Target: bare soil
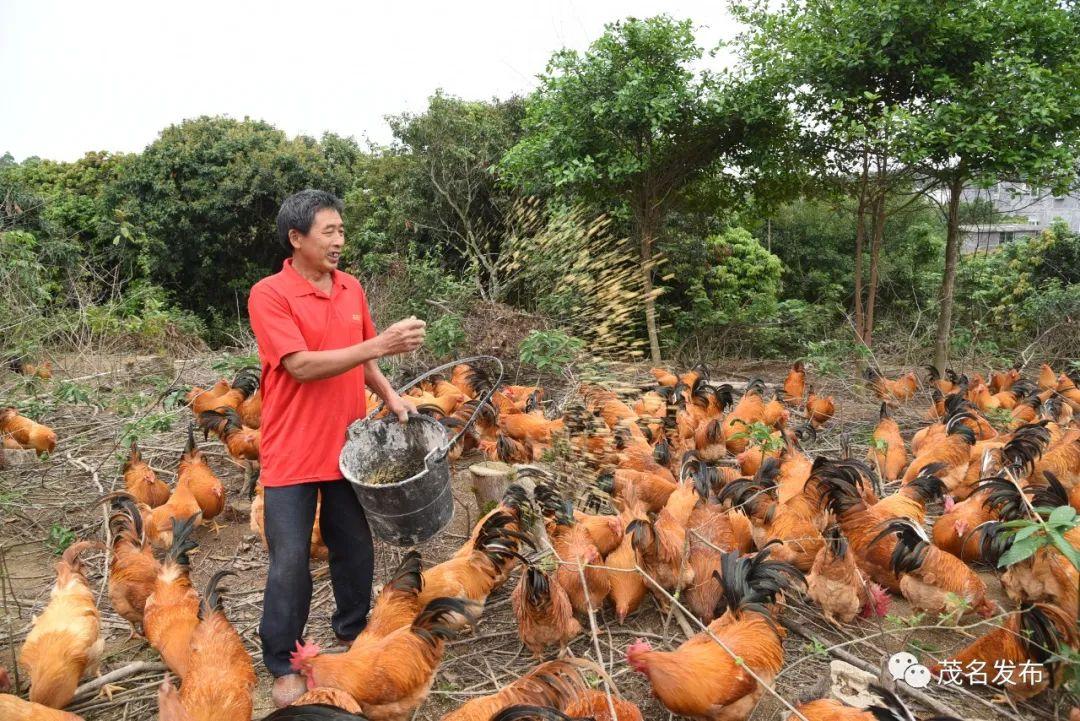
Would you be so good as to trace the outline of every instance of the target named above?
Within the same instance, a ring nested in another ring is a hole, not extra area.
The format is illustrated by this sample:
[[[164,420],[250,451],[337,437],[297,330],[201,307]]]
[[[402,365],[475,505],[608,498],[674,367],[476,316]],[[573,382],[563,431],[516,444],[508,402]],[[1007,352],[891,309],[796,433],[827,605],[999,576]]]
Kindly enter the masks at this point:
[[[69,358],[59,363],[54,381],[33,383],[0,371],[0,404],[27,405],[27,398],[36,396],[37,420],[54,426],[61,440],[55,454],[36,465],[0,471],[0,582],[3,622],[0,626],[0,665],[14,670],[16,655],[34,614],[47,604],[57,547],[74,538],[103,537],[103,514],[94,499],[122,485],[120,435],[141,414],[162,412],[156,403],[171,380],[180,385],[206,385],[222,373],[210,369],[208,358],[175,363]],[[990,629],[985,625],[958,629],[937,627],[934,619],[915,619],[903,599],[895,599],[889,619],[834,628],[802,600],[792,599],[784,616],[817,642],[789,633],[784,641],[786,661],[774,689],[791,702],[820,695],[829,677],[830,648],[839,648],[878,668],[894,652],[907,649],[926,661],[939,659]],[[266,551],[248,524],[249,500],[239,497],[244,476],[213,439],[204,448],[230,494],[220,533],[205,527],[198,530],[199,549],[193,560],[193,582],[201,588],[215,571],[228,567],[239,574],[228,581],[225,610],[255,659],[259,682],[255,695],[256,719],[268,713],[270,678],[260,663],[257,633],[267,561]],[[509,599],[517,575],[491,596],[476,634],[450,644],[428,701],[412,717],[431,721],[476,695],[492,693],[536,664],[519,641]],[[647,681],[624,663],[625,646],[643,637],[657,649],[673,648],[686,638],[678,624],[662,617],[650,600],[621,627],[607,608],[597,614],[602,661],[623,695],[639,704],[646,719],[668,719],[671,715],[651,697]],[[807,451],[835,455],[845,433],[856,455],[863,455],[879,409],[876,399],[851,377],[813,377],[816,392],[837,397],[837,415]],[[966,689],[932,686],[925,692],[964,720],[1068,718],[1069,706],[1060,694],[1047,693],[1030,702],[995,699],[996,690],[986,687]],[[90,721],[156,718],[156,688],[164,674],[153,670],[121,679],[109,692],[80,700],[70,709]],[[111,608],[103,592],[105,556],[88,555],[89,580],[99,595],[106,649],[102,672],[107,673],[136,661],[160,661],[143,639],[129,639],[129,626]],[[478,515],[466,467],[477,458],[460,460],[454,471],[455,519],[445,532],[419,548],[427,566],[445,559],[463,542]],[[180,407],[170,412],[173,427],[140,437],[143,454],[163,479],[172,482],[191,411]],[[313,562],[314,594],[307,635],[325,647],[333,644],[329,623],[334,601],[325,562]],[[742,381],[757,377],[780,383],[788,368],[782,363],[714,362],[712,379]],[[928,401],[922,392],[917,400],[893,413],[908,437],[922,424]],[[398,563],[403,551],[377,542],[376,582],[385,580]],[[100,407],[57,398],[63,379],[77,378]],[[756,721],[784,718],[784,708],[767,693],[750,718]],[[569,647],[574,655],[595,659],[593,639],[586,633]],[[648,379],[642,368],[622,367],[622,384],[645,383]],[[993,572],[982,574],[998,600],[1009,610]],[[131,411],[131,399],[141,393],[144,402]],[[912,704],[925,716],[933,710]]]

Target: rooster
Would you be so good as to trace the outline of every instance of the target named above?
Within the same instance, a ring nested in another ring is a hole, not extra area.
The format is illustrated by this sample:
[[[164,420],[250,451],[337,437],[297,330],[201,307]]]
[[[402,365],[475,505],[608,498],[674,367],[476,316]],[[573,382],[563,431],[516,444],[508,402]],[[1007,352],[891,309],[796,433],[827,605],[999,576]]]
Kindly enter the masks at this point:
[[[224,614],[218,584],[224,576],[236,574],[225,569],[214,574],[208,582],[201,607],[201,620],[192,635],[188,671],[179,688],[179,700],[184,712],[182,716],[172,717],[161,714],[161,721],[249,721],[252,714],[252,693],[256,683],[252,661],[239,636]]]
[[[39,455],[43,453],[52,453],[55,449],[57,442],[57,434],[49,427],[38,423],[20,415],[14,407],[0,409],[0,438],[9,439],[17,443],[23,448],[35,450]]]
[[[41,614],[35,617],[19,655],[19,664],[25,669],[30,681],[29,701],[58,709],[68,705],[73,698],[80,679],[86,674],[96,674],[104,646],[104,639],[100,635],[100,617],[93,594],[84,574],[80,556],[87,549],[102,547],[97,541],[81,541],[68,546],[56,566],[57,577],[50,594],[49,602]]]
[[[800,705],[795,709],[807,721],[919,721],[914,714],[897,695],[878,685],[872,683],[869,687],[872,692],[883,699],[884,705],[874,703],[865,710],[853,707],[831,698],[814,700]],[[962,721],[954,717],[936,716],[928,721]],[[784,721],[796,721],[800,718],[793,714]]]
[[[173,519],[172,543],[158,572],[153,591],[147,599],[143,616],[143,627],[147,640],[158,652],[171,671],[183,680],[188,670],[192,635],[199,623],[199,598],[190,581],[188,553],[198,545],[190,537],[198,519],[197,515],[182,521]]]
[[[507,564],[517,558],[521,542],[532,543],[531,539],[509,527],[516,522],[512,515],[500,512],[489,517],[483,524],[468,554],[459,554],[423,572],[424,587],[419,600],[420,605],[424,605],[440,597],[464,597],[472,601],[483,603],[489,594],[507,578]]]
[[[1009,695],[1024,699],[1037,695],[1048,687],[1057,687],[1061,684],[1065,670],[1064,659],[1068,648],[1075,649],[1080,643],[1075,616],[1070,616],[1055,606],[1037,602],[1015,614],[1010,614],[1002,626],[981,637],[948,658],[957,663],[961,669],[970,668],[972,663],[981,662],[989,669],[1006,665],[1013,667],[1032,662],[1038,671],[1037,678],[1029,679],[1019,675],[1007,685]],[[941,676],[943,666],[939,663],[930,669],[935,676]]]
[[[675,482],[663,476],[644,471],[620,468],[612,472],[602,474],[597,480],[598,489],[616,498],[626,499],[632,494],[644,507],[649,513],[657,513],[664,507],[677,486]]]
[[[624,623],[628,615],[636,611],[644,599],[647,592],[644,580],[637,570],[637,559],[633,544],[633,536],[625,533],[620,545],[604,559],[604,565],[608,568],[609,588],[609,596],[620,624]],[[627,525],[635,520],[645,520],[645,509],[637,502],[631,500],[626,502],[620,513],[620,518]]]
[[[654,583],[664,590],[673,594],[686,587],[694,581],[694,573],[688,559],[687,530],[692,513],[699,497],[693,485],[683,482],[670,497],[668,502],[658,515],[655,522],[642,519],[632,521],[627,527],[626,534],[632,538],[632,545],[637,555],[638,565],[646,575],[646,582],[661,606],[666,610],[669,604],[667,596],[653,587]]]
[[[237,410],[243,426],[256,430],[260,429],[261,425],[262,395],[260,388],[253,394],[242,402]]]
[[[29,701],[24,700],[14,695],[6,693],[0,693],[0,717],[6,721],[83,721],[83,717]]]
[[[879,400],[890,402],[900,401],[905,402],[912,399],[919,386],[917,375],[913,371],[905,374],[896,380],[891,380],[885,377],[876,369],[868,366],[864,372],[864,376],[873,389]]]
[[[225,505],[225,491],[221,482],[210,468],[194,440],[194,424],[189,424],[187,444],[181,458],[177,475],[177,491],[182,484],[186,486],[198,505],[203,520],[211,520],[221,513]],[[213,527],[218,530],[218,526],[214,522]]]
[[[932,466],[937,467],[941,478],[950,494],[959,500],[966,497],[972,489],[965,487],[963,483],[971,458],[971,448],[976,442],[975,433],[961,421],[971,416],[960,414],[952,418],[946,425],[946,435],[938,441],[920,451],[905,471],[902,480],[905,485],[920,475],[924,468]]]
[[[725,417],[723,428],[727,449],[732,455],[745,451],[749,441],[745,434],[739,433],[748,426],[763,419],[765,408],[763,397],[765,385],[761,379],[755,379],[749,383],[743,395],[729,414]]]
[[[951,393],[959,387],[959,378],[953,369],[946,368],[944,379],[935,366],[924,366],[928,373],[927,384],[932,386],[942,394],[947,394]]]
[[[603,558],[586,526],[574,521],[572,502],[549,498],[545,499],[537,495],[548,517],[546,527],[558,564],[556,579],[565,591],[575,613],[586,614],[591,610],[598,610],[611,589],[608,571],[602,567]],[[537,494],[541,493],[543,486],[537,485]]]
[[[304,710],[296,710],[294,718],[298,721],[313,721],[317,718],[336,719],[349,719],[356,721],[356,717],[348,714],[360,715],[361,709],[359,705],[351,695],[342,690],[328,687],[317,687],[306,692],[291,705],[295,706],[306,706],[310,707]],[[317,714],[323,709],[328,708],[348,713],[344,714],[322,716]],[[304,712],[311,713],[311,716],[302,716]],[[319,708],[309,708],[313,706],[318,706]]]
[[[783,392],[782,399],[784,403],[797,407],[801,405],[806,391],[806,379],[805,366],[801,360],[794,363],[788,373],[783,385]]]
[[[766,689],[763,684],[771,684],[783,665],[784,653],[778,628],[772,618],[769,606],[781,591],[802,580],[802,574],[791,565],[768,560],[769,548],[753,556],[738,557],[735,553],[723,554],[721,575],[726,613],[709,625],[708,632],[699,633],[671,652],[653,651],[646,642],[639,640],[628,647],[626,654],[631,668],[647,677],[654,694],[668,710],[675,714],[710,721],[745,721]]]
[[[260,431],[243,425],[240,415],[237,411],[226,406],[204,411],[198,415],[198,423],[204,432],[204,441],[211,431],[224,443],[231,458],[239,462],[258,461],[260,456]]]
[[[813,388],[809,387],[806,405],[806,410],[808,421],[813,428],[819,428],[831,419],[835,413],[835,402],[832,396],[820,396],[814,393]]]
[[[689,540],[689,563],[695,580],[685,589],[685,604],[695,615],[706,623],[710,623],[717,615],[717,608],[721,595],[721,587],[714,575],[714,571],[719,571],[722,553],[735,550],[746,551],[752,543],[749,520],[738,511],[725,511],[717,505],[702,502],[695,507],[688,522]]]
[[[833,524],[824,532],[825,545],[819,550],[807,577],[807,595],[821,607],[825,619],[837,626],[841,623],[850,623],[856,615],[885,617],[891,597],[877,584],[868,583],[859,569],[839,526]]]
[[[871,545],[884,536],[893,535],[897,538],[892,554],[891,568],[900,579],[900,591],[915,608],[947,616],[957,613],[957,619],[968,607],[986,619],[995,613],[995,606],[987,597],[985,584],[963,561],[931,544],[922,527],[908,519],[898,518],[889,521],[879,535],[870,541]]]
[[[570,640],[582,633],[583,628],[574,616],[572,606],[564,588],[539,567],[530,564],[524,571],[511,596],[512,607],[518,622],[518,632],[523,644],[539,659],[547,646],[557,646],[561,655]]]
[[[142,517],[140,511],[131,498],[119,497],[114,500],[114,507],[109,519],[109,530],[112,540],[112,557],[110,561],[108,580],[109,598],[116,612],[131,624],[133,637],[142,622],[147,599],[153,590],[160,567],[144,534]]]
[[[560,710],[579,697],[587,688],[578,669],[582,668],[602,673],[600,666],[583,659],[566,659],[547,662],[537,666],[528,673],[507,684],[495,694],[473,698],[457,709],[442,716],[441,721],[489,721],[498,713],[508,708],[519,705],[530,705]]]
[[[876,465],[882,478],[888,481],[893,481],[898,479],[908,461],[908,457],[906,447],[898,425],[888,414],[888,403],[882,402],[879,414],[879,421],[872,435],[871,447],[868,452],[869,460]]]
[[[291,657],[292,669],[305,677],[309,690],[321,686],[338,688],[347,692],[359,703],[366,717],[374,721],[404,721],[426,699],[433,681],[436,668],[441,661],[446,640],[456,637],[464,628],[474,626],[480,615],[480,605],[463,598],[437,598],[428,603],[410,624],[380,637],[371,637],[362,632],[345,654],[320,654],[319,647],[311,643],[298,643]]]
[[[166,483],[157,478],[156,474],[142,458],[136,440],[132,440],[130,448],[130,456],[122,468],[125,488],[137,501],[153,508],[164,504],[170,496],[170,490]]]

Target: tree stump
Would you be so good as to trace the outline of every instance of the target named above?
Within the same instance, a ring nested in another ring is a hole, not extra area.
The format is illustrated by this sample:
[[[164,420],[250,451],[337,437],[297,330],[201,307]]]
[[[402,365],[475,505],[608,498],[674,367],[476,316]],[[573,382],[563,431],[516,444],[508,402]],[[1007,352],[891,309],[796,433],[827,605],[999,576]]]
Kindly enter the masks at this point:
[[[478,511],[482,516],[493,504],[497,505],[501,500],[510,482],[514,470],[511,466],[498,461],[485,461],[471,465],[469,469],[472,479],[472,490],[476,500]]]
[[[37,452],[32,449],[13,449],[5,448],[0,451],[2,458],[0,458],[0,468],[12,468],[36,464],[38,460]]]

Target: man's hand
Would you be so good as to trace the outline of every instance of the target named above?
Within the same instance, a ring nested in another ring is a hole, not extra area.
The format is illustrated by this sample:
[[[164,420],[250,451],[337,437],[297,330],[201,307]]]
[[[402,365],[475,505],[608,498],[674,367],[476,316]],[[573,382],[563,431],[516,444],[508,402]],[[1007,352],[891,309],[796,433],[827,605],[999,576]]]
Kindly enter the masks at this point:
[[[417,407],[411,399],[403,396],[399,396],[395,394],[390,400],[385,403],[390,412],[396,416],[401,423],[407,423],[409,413],[417,413]]]
[[[410,317],[393,324],[377,336],[383,357],[406,353],[414,351],[424,343],[426,323],[414,317]]]

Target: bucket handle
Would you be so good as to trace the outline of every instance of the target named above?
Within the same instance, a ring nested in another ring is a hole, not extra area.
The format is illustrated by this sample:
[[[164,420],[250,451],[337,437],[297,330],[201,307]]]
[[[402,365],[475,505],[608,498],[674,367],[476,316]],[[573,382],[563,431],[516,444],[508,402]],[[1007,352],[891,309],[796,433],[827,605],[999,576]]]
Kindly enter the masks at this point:
[[[403,393],[427,378],[446,369],[465,363],[471,363],[483,360],[494,362],[498,368],[498,378],[491,385],[485,397],[477,405],[476,409],[462,428],[443,448],[434,449],[425,458],[425,462],[438,451],[438,456],[444,456],[449,450],[471,426],[475,421],[483,405],[489,402],[491,397],[502,381],[504,374],[504,367],[499,358],[488,355],[479,355],[449,362],[429,370],[404,385],[395,391],[399,396]],[[386,406],[384,401],[375,410],[370,412],[364,421],[369,420]]]

